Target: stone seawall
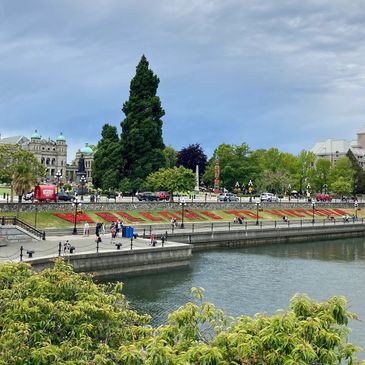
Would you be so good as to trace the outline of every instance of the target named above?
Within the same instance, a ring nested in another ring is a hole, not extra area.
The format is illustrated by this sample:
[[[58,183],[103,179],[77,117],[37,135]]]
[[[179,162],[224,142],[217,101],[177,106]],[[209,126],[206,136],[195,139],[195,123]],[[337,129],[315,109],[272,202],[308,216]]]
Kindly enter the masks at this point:
[[[97,203],[83,202],[81,209],[87,211],[146,211],[181,210],[181,207],[178,202],[103,202]],[[187,202],[185,209],[194,210],[215,210],[238,209],[256,210],[256,203],[242,202],[215,202]],[[27,203],[22,203],[19,211],[26,212],[47,212],[58,211],[73,212],[75,209],[70,202],[65,202],[61,203],[41,203],[37,204]],[[273,203],[261,202],[261,209],[287,209],[306,208],[311,207],[308,202],[274,202]],[[354,209],[354,203],[339,203],[316,203],[316,207],[325,208],[330,208],[332,207]],[[0,203],[0,212],[16,212],[18,204],[17,203]],[[365,203],[359,203],[359,208],[365,207]]]
[[[273,244],[300,242],[318,240],[326,240],[356,237],[365,237],[365,224],[345,224],[347,225],[315,226],[296,227],[286,228],[282,227],[278,228],[254,229],[234,231],[195,232],[188,234],[175,234],[172,240],[184,243],[190,243],[193,247],[193,251],[205,250],[226,247],[246,247]]]
[[[184,267],[189,265],[192,254],[192,246],[187,244],[174,247],[164,248],[143,249],[124,251],[114,251],[110,252],[73,254],[65,257],[65,260],[70,263],[77,272],[93,273],[95,277],[105,279],[119,275],[135,275],[140,273],[164,271]],[[26,260],[32,265],[34,270],[39,271],[52,266],[56,257],[44,257],[39,259]]]

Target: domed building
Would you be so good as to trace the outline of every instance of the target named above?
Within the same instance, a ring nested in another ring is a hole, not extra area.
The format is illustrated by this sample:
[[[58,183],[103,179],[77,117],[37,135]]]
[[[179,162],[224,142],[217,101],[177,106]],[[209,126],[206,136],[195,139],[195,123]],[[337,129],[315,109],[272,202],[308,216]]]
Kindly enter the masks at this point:
[[[65,138],[61,132],[55,142],[54,140],[42,138],[41,134],[36,129],[30,138],[30,139],[24,136],[17,136],[4,138],[0,139],[0,144],[18,144],[22,149],[31,151],[35,156],[46,168],[46,181],[51,182],[55,181],[55,176],[58,170],[62,176],[66,176],[67,156],[67,146]]]
[[[85,146],[80,149],[76,152],[75,160],[74,160],[72,165],[68,166],[67,173],[67,177],[69,181],[74,182],[78,182],[81,175],[85,176],[86,182],[91,183],[92,182],[91,169],[93,161],[94,153],[93,148],[86,142]],[[79,171],[83,169],[85,171]]]

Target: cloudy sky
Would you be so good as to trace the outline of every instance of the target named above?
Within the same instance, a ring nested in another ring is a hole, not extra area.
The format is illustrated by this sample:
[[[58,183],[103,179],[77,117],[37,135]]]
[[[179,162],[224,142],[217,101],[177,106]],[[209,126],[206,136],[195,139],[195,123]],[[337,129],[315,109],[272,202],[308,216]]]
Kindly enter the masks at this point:
[[[124,116],[120,107],[128,99],[130,82],[142,54],[146,55],[152,70],[161,78],[158,93],[165,111],[163,132],[165,144],[180,149],[192,143],[200,143],[209,156],[220,143],[238,144],[245,142],[253,149],[275,147],[296,154],[302,149],[310,149],[316,141],[331,138],[353,139],[365,122],[365,2],[361,0],[152,0],[0,0],[0,132],[2,137],[20,134],[28,136],[37,128],[43,137],[55,139],[61,130],[69,143],[69,160],[84,143],[97,144],[103,123],[119,126]]]

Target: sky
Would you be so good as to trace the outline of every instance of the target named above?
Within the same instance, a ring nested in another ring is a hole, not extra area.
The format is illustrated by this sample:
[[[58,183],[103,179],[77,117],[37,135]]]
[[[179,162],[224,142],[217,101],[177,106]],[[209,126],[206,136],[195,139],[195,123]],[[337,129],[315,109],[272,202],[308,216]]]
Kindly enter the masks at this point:
[[[177,150],[199,142],[209,158],[220,143],[236,144],[247,143],[251,149],[278,147],[281,151],[297,154],[303,149],[310,149],[315,142],[331,138],[352,140],[365,123],[365,2],[361,0],[155,0],[0,0],[0,131],[2,138],[21,134],[29,137],[36,128],[43,138],[55,139],[62,131],[69,147],[68,160],[72,160],[76,151],[86,143],[96,144],[101,137],[102,126],[106,123],[117,126],[121,134],[120,123],[125,117],[121,109],[129,94],[129,86],[140,58],[145,54],[153,71],[160,79],[158,94],[166,114],[163,118],[163,141]]]

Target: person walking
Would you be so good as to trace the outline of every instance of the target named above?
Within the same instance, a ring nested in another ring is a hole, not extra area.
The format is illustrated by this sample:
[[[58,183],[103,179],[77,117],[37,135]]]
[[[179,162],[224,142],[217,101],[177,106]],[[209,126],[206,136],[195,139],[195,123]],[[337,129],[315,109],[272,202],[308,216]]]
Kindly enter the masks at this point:
[[[151,231],[150,238],[150,245],[153,245],[153,243],[155,239],[154,233],[152,232]]]
[[[83,229],[83,235],[85,236],[89,236],[90,232],[90,230],[89,223],[87,222],[85,222]]]

